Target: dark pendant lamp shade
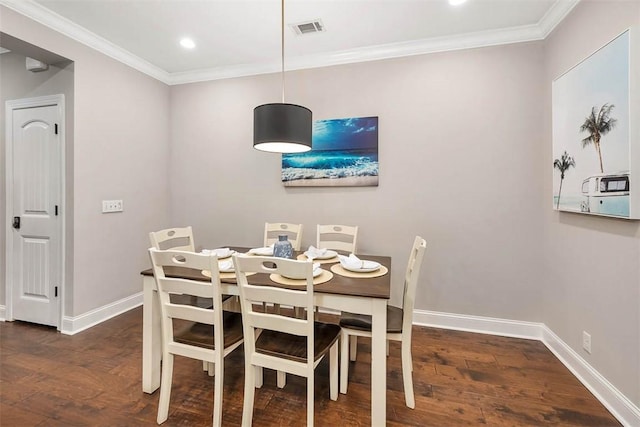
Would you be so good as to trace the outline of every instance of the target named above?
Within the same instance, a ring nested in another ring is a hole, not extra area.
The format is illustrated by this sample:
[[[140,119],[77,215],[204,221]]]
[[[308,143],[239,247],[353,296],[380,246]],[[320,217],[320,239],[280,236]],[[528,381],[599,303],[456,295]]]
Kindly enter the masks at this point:
[[[254,110],[254,148],[262,151],[284,153],[298,153],[311,150],[312,144],[312,112],[307,108],[299,105],[284,103],[271,103],[258,106]]]

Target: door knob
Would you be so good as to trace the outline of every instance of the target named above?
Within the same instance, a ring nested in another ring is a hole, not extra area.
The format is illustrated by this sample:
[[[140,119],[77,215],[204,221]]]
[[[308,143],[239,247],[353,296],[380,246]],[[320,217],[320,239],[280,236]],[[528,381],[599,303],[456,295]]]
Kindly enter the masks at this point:
[[[20,218],[21,217],[17,216],[13,218],[13,223],[12,225],[14,229],[20,229]]]

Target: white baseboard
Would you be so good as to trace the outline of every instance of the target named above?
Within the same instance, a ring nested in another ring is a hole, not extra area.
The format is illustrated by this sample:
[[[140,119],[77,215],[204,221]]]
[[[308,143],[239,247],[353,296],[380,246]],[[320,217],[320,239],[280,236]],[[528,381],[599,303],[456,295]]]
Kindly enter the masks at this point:
[[[542,336],[542,323],[519,321],[487,317],[476,316],[420,310],[414,310],[413,323],[417,325],[430,326],[439,328],[481,333],[502,336],[520,338],[541,340]]]
[[[6,306],[4,305],[0,305],[0,321],[5,321],[6,319]]]
[[[544,323],[527,322],[485,317],[436,312],[423,310],[414,310],[413,323],[418,325],[511,337],[541,340],[547,347],[606,408],[625,426],[640,426],[640,409],[554,333]]]
[[[141,306],[143,302],[143,293],[140,292],[110,304],[98,308],[78,316],[72,317],[63,316],[63,322],[60,332],[69,335],[73,335],[136,307]]]
[[[640,409],[635,405],[603,376],[589,364],[577,353],[563,341],[545,325],[543,328],[543,336],[542,341],[554,354],[581,382],[584,386],[588,388],[601,403],[625,426],[640,426]]]

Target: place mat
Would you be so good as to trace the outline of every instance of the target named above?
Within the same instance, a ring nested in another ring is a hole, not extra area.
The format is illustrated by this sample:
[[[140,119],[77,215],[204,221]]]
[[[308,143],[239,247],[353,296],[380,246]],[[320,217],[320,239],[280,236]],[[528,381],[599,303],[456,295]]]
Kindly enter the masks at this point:
[[[373,278],[383,276],[388,273],[388,269],[383,265],[377,270],[370,272],[354,272],[344,269],[340,263],[331,266],[331,271],[335,273],[345,277],[356,278]]]
[[[320,260],[322,259],[317,259],[317,258],[313,260],[314,263],[327,264],[332,263],[339,262],[339,260],[337,256],[331,258]],[[306,261],[309,259],[303,254],[301,254],[297,256],[297,260]]]
[[[299,280],[295,279],[290,279],[282,276],[278,274],[272,274],[268,277],[274,282],[285,285],[298,286],[306,286],[306,280],[304,279]],[[323,269],[321,274],[313,279],[313,284],[315,285],[327,282],[333,278],[333,274],[328,271]]]
[[[220,279],[234,279],[237,277],[236,276],[235,272],[220,272],[219,275],[220,275]],[[205,276],[210,278],[211,276],[211,272],[207,270],[202,270],[201,273]],[[254,272],[249,272],[251,273],[246,273],[247,276],[253,275],[257,273]]]

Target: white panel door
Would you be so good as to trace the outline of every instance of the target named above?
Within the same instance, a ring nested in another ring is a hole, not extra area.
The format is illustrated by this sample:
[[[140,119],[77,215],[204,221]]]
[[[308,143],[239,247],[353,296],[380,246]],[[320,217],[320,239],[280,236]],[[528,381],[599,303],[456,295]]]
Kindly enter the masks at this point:
[[[11,140],[13,157],[12,168],[12,202],[13,214],[8,219],[12,224],[12,287],[11,294],[13,319],[48,325],[58,326],[59,314],[58,288],[61,280],[61,217],[59,213],[61,193],[61,142],[58,134],[59,112],[58,105],[13,110],[12,131]]]

